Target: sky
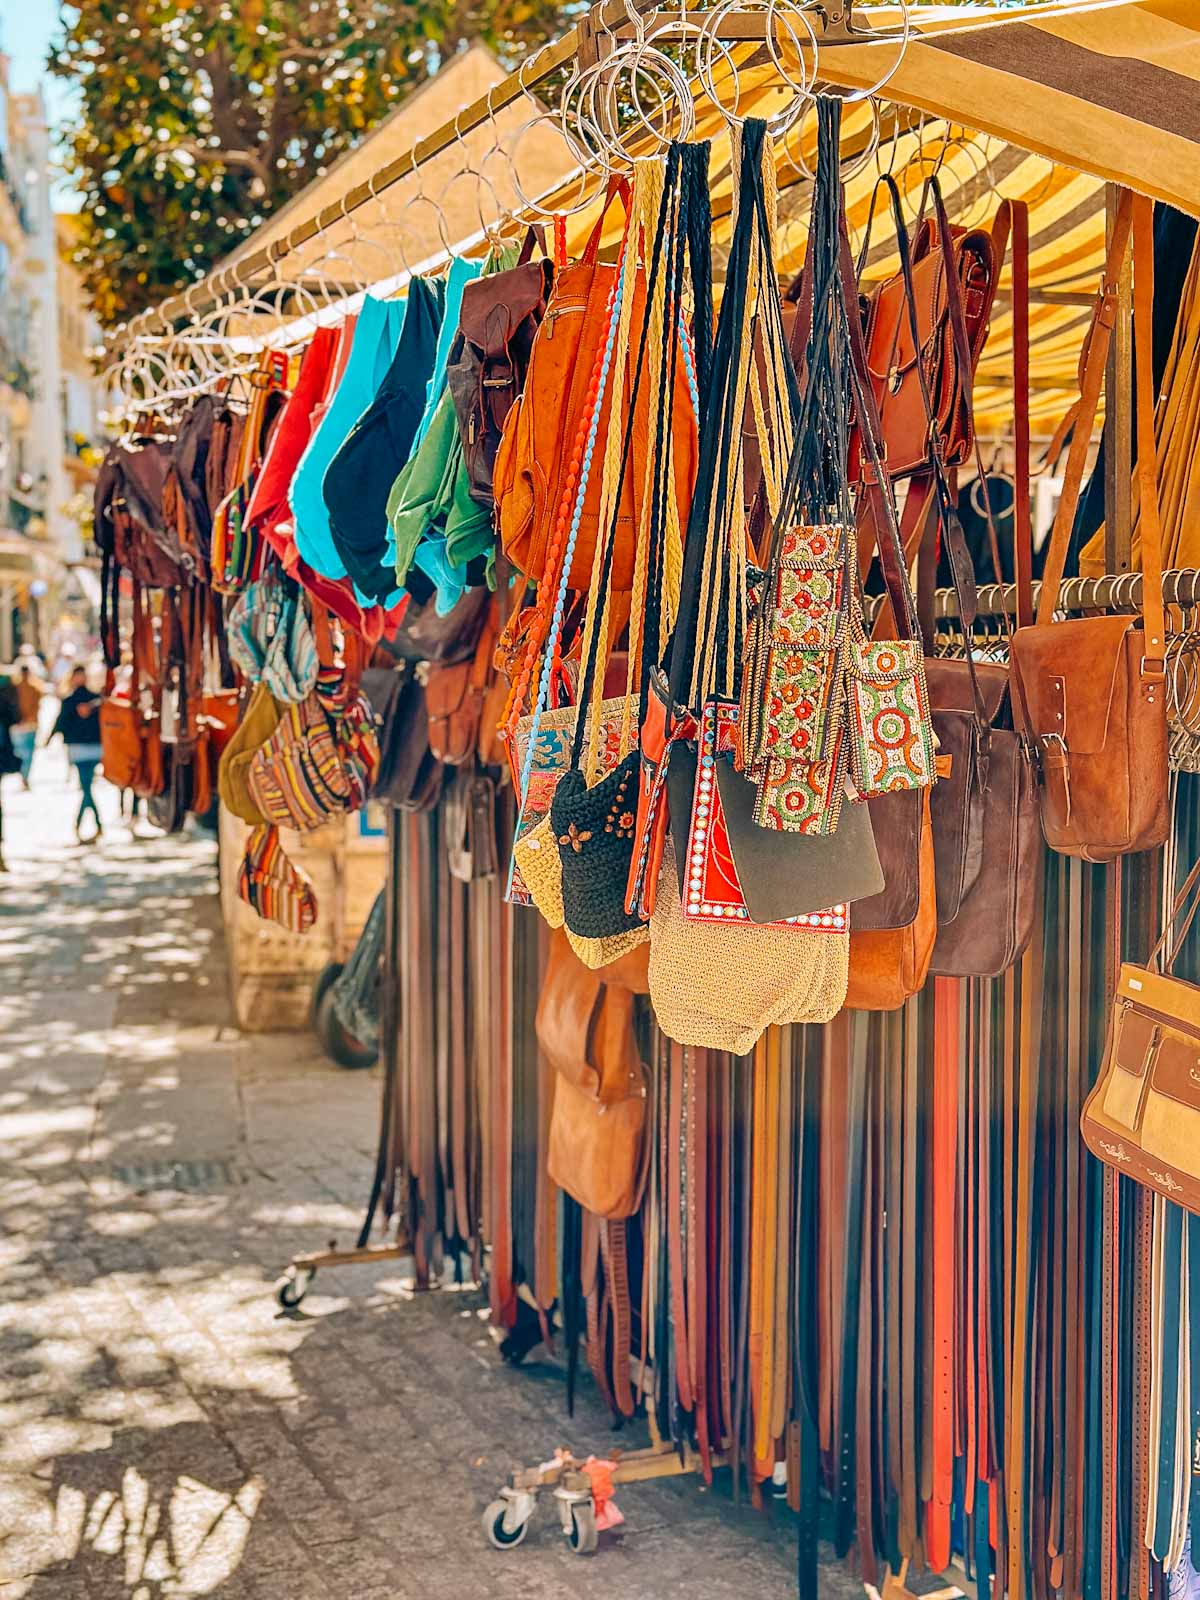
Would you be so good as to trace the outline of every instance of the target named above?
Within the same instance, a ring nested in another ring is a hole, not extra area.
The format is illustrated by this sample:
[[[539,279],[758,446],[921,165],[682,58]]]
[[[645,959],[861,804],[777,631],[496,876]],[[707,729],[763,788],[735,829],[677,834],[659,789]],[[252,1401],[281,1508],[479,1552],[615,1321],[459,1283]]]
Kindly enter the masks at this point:
[[[11,81],[15,92],[30,92],[40,85],[46,100],[49,120],[52,130],[67,118],[71,104],[71,88],[46,73],[45,64],[50,44],[59,27],[59,0],[0,0],[0,48],[12,58]],[[60,174],[55,184],[55,204],[69,210],[76,200]]]

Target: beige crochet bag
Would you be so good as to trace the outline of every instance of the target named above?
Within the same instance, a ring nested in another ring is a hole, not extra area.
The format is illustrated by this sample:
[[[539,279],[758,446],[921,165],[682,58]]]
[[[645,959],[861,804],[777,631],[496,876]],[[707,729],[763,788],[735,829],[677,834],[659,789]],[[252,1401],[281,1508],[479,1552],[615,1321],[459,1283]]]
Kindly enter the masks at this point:
[[[667,838],[651,923],[650,997],[661,1030],[679,1043],[747,1054],[770,1024],[828,1022],[842,1007],[848,989],[849,931],[816,930],[797,927],[770,927],[685,919],[682,911],[672,838]]]
[[[537,823],[514,847],[514,854],[520,873],[537,909],[551,928],[562,928],[564,924],[561,859],[548,816]],[[649,938],[649,926],[640,926],[629,931],[601,938],[578,936],[567,927],[566,936],[576,956],[592,970],[598,970],[621,958]]]
[[[513,844],[513,855],[519,872],[536,908],[551,928],[561,928],[564,923],[561,860],[548,813]]]

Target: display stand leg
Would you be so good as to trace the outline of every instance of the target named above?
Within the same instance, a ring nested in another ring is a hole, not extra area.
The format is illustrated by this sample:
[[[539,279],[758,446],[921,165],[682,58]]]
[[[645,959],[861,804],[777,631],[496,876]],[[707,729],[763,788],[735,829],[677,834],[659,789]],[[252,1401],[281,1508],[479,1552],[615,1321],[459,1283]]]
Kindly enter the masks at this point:
[[[401,1145],[403,1096],[399,1084],[400,1053],[399,1046],[400,1020],[397,975],[398,966],[401,863],[401,826],[396,810],[388,808],[388,855],[385,898],[384,976],[380,1025],[380,1053],[384,1068],[379,1139],[371,1193],[354,1249],[338,1250],[336,1240],[331,1240],[327,1250],[294,1255],[275,1294],[282,1309],[292,1311],[300,1305],[320,1268],[411,1258],[413,1253],[406,1212],[398,1217],[393,1241],[372,1246],[368,1243],[383,1192],[391,1151]],[[407,1183],[397,1182],[397,1195],[407,1200]]]

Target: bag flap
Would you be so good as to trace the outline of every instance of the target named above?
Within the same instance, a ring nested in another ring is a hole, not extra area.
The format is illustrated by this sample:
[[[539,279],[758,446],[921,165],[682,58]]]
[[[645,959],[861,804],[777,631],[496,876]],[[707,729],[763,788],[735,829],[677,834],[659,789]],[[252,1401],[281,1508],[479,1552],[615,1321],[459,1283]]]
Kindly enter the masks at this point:
[[[488,353],[499,354],[521,322],[541,309],[549,294],[553,276],[553,265],[547,260],[524,263],[499,273],[471,281],[464,287],[459,320],[460,329],[467,339]]]
[[[916,363],[903,275],[898,273],[881,284],[874,296],[868,338],[868,364],[873,377],[882,383],[892,373],[907,373]],[[917,325],[922,347],[928,349],[934,331],[947,315],[943,260],[940,250],[936,250],[913,262],[912,272]]]
[[[1127,670],[1129,634],[1140,629],[1136,619],[1126,616],[1077,618],[1048,626],[1022,628],[1013,637],[1011,655],[1019,682],[1018,705],[1031,733],[1044,740],[1055,736],[1064,740],[1069,753],[1092,756],[1105,747],[1114,696]]]
[[[865,683],[883,686],[901,683],[920,673],[924,661],[923,646],[921,640],[880,640],[857,643],[850,652],[849,665],[851,673]]]

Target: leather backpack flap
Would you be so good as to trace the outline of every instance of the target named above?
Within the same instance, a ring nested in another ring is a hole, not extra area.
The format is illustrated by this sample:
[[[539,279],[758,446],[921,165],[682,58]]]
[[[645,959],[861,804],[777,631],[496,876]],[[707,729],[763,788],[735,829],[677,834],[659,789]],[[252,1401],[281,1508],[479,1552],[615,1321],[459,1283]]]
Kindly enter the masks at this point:
[[[545,311],[553,277],[553,266],[548,260],[527,262],[493,275],[472,280],[464,288],[458,325],[465,339],[476,346],[485,359],[503,355],[519,326],[528,318],[540,319]]]

